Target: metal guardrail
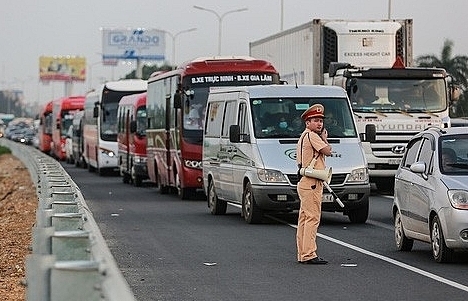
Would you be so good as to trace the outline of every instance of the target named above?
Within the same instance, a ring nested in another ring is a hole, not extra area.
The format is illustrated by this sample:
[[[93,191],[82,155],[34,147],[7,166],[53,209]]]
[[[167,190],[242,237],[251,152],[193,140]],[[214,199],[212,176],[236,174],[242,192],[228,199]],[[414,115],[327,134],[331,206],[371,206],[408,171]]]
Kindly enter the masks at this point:
[[[134,296],[128,284],[121,273],[78,187],[58,162],[35,148],[10,141],[4,138],[0,138],[0,144],[10,149],[13,155],[20,159],[28,169],[33,182],[36,183],[36,191],[38,198],[38,207],[36,213],[36,223],[32,230],[32,253],[26,258],[26,280],[27,284],[26,295],[28,301],[81,301],[85,300],[114,301],[136,301]]]

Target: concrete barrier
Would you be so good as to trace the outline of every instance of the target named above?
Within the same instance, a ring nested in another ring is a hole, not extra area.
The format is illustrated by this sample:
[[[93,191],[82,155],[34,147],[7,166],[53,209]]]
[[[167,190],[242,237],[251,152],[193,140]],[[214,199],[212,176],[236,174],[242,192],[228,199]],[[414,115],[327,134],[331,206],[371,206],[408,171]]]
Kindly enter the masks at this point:
[[[26,296],[28,301],[70,301],[95,300],[136,301],[131,289],[121,273],[78,187],[58,162],[54,159],[32,147],[0,138],[0,144],[10,149],[14,155],[22,161],[28,169],[33,182],[36,183],[36,191],[38,198],[38,208],[36,212],[36,223],[32,230],[32,253],[26,258],[26,275],[27,291]]]

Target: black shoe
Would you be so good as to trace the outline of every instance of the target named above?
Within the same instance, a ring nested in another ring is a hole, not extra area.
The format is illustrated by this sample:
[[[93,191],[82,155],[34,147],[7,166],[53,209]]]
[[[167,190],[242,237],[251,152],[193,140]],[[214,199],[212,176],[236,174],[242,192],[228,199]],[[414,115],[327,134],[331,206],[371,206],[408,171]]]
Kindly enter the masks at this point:
[[[326,264],[329,262],[324,259],[320,257],[316,257],[314,258],[309,260],[303,261],[300,263],[307,264]]]

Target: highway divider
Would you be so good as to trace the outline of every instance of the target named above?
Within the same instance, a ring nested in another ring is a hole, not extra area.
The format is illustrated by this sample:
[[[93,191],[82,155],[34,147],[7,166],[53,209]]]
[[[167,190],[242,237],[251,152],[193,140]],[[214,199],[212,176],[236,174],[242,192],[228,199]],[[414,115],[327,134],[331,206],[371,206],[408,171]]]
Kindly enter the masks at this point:
[[[59,163],[51,157],[32,147],[0,138],[0,144],[9,148],[14,156],[21,160],[28,169],[32,180],[36,185],[36,191],[38,198],[38,205],[36,213],[36,222],[32,230],[32,253],[26,258],[26,299],[30,301],[59,301],[63,300],[72,301],[92,300],[101,301],[136,301],[131,289],[120,271],[89,209],[79,188]]]

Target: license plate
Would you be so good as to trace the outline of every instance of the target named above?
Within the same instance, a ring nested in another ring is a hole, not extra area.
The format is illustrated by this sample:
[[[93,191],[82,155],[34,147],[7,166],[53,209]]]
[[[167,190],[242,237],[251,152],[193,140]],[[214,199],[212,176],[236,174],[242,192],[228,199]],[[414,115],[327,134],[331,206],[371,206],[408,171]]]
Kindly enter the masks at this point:
[[[401,158],[396,158],[398,159],[389,159],[388,162],[389,165],[399,165],[401,162]]]
[[[332,195],[327,193],[324,193],[322,198],[322,202],[326,203],[331,202],[335,201],[334,200]]]

